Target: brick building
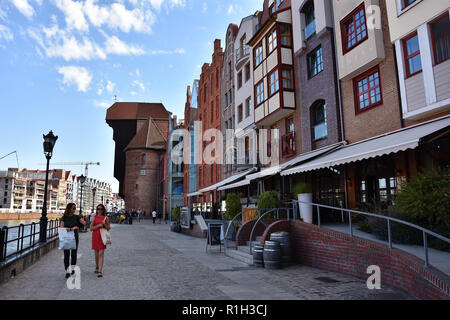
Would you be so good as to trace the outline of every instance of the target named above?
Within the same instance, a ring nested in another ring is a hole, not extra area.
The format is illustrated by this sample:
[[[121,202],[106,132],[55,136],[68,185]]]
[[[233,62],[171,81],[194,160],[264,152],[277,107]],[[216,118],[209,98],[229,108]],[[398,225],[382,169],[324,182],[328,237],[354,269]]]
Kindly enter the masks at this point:
[[[115,157],[114,176],[119,182],[119,195],[125,202],[127,210],[140,209],[149,213],[156,208],[159,213],[167,214],[167,199],[168,163],[167,146],[169,135],[169,120],[171,113],[167,111],[161,103],[116,103],[107,110],[106,121],[114,130],[113,138],[116,144]]]
[[[216,146],[216,149],[210,154],[221,162],[222,155],[220,145],[222,141],[222,135],[216,137],[212,137],[209,141],[204,141],[203,138],[208,129],[217,129],[220,133],[221,127],[221,78],[224,54],[222,49],[220,39],[214,40],[214,50],[211,64],[206,63],[202,66],[202,70],[199,82],[198,109],[198,114],[199,120],[202,124],[201,132],[199,132],[198,138],[200,147],[198,154],[202,156],[207,146],[211,147]],[[217,163],[209,164],[205,163],[205,159],[201,156],[202,161],[197,168],[198,172],[197,189],[205,189],[213,185],[221,180],[221,171],[222,165]],[[218,202],[217,190],[207,190],[200,195],[199,202],[203,204],[203,210],[211,207]]]

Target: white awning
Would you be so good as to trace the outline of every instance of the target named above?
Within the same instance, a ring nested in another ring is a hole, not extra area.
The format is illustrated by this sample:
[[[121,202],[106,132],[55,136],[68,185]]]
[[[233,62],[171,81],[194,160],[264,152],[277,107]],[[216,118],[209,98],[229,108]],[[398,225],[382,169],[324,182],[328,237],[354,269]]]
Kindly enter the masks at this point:
[[[219,188],[218,191],[226,190],[243,186],[248,185],[250,184],[250,180],[246,179],[243,180],[233,184],[229,184]]]
[[[282,176],[290,175],[339,165],[362,160],[367,159],[416,148],[419,146],[421,139],[440,130],[447,128],[450,130],[450,115],[442,118],[431,121],[411,127],[405,128],[389,133],[385,134],[343,147],[323,156],[299,166],[286,170],[281,173]]]
[[[189,197],[201,195],[201,193],[199,192],[193,192],[195,193],[191,193],[187,195]]]
[[[252,168],[248,170],[247,170],[235,175],[229,177],[213,185],[203,189],[199,190],[199,193],[207,192],[210,191],[218,189],[218,188],[230,183],[231,183],[257,170],[255,169],[257,168]]]
[[[277,174],[283,170],[288,168],[299,163],[307,161],[310,159],[314,158],[331,151],[338,148],[344,144],[342,142],[335,144],[319,149],[304,153],[289,161],[280,165],[279,165],[265,169],[255,174],[247,175],[246,179],[251,180],[263,178],[268,176],[272,176]]]

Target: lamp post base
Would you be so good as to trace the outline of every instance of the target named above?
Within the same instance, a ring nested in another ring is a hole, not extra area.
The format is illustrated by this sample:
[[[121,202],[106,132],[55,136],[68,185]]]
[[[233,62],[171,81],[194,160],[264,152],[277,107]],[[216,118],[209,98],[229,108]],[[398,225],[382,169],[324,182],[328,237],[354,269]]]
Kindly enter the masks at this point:
[[[40,220],[40,242],[43,243],[47,242],[47,229],[48,219],[46,216],[42,216]]]

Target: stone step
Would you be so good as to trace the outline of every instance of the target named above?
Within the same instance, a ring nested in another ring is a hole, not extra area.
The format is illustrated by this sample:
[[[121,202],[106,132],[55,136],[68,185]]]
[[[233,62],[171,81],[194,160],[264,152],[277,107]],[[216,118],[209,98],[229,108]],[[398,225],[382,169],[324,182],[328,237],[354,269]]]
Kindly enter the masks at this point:
[[[243,262],[249,265],[253,265],[253,256],[248,253],[245,252],[240,250],[230,249],[231,248],[227,249],[226,254],[227,256],[239,261]]]

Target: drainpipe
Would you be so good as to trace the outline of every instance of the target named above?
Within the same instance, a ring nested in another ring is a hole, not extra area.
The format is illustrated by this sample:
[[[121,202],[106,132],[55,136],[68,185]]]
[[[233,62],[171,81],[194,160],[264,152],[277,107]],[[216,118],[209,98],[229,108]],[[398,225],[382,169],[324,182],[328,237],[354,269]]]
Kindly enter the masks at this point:
[[[334,16],[334,7],[333,0],[331,0],[331,16],[333,24],[333,39],[334,43],[333,47],[334,51],[334,62],[336,78],[338,98],[337,102],[339,106],[340,125],[341,129],[341,141],[345,141],[345,136],[343,118],[342,98],[341,91],[339,72],[338,60],[337,47],[337,40],[335,27],[334,22],[335,21]],[[348,166],[344,165],[344,178],[345,208],[348,208],[348,200],[347,177],[347,167]]]

